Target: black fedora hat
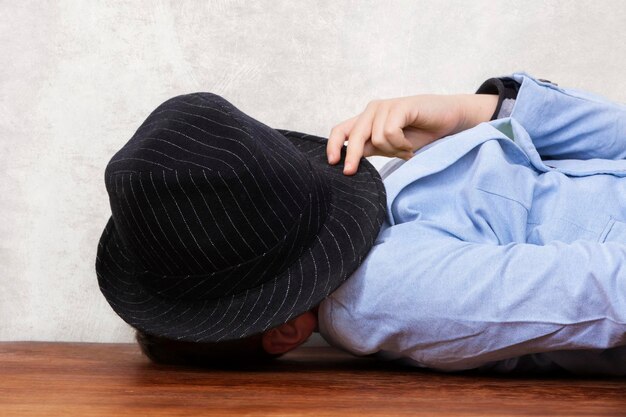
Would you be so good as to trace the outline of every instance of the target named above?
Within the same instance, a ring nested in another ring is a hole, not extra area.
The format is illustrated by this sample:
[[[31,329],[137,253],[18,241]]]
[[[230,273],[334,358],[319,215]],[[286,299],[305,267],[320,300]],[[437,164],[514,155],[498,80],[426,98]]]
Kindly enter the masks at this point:
[[[130,325],[146,333],[183,341],[218,342],[251,336],[283,323],[312,308],[332,292],[357,268],[372,246],[385,216],[386,196],[382,180],[373,166],[364,158],[355,176],[343,176],[341,163],[332,167],[326,160],[326,139],[304,133],[272,128],[245,114],[221,96],[211,93],[195,93],[175,97],[164,102],[153,111],[130,139],[110,160],[105,171],[105,181],[112,213],[100,238],[95,266],[100,289],[115,312]]]

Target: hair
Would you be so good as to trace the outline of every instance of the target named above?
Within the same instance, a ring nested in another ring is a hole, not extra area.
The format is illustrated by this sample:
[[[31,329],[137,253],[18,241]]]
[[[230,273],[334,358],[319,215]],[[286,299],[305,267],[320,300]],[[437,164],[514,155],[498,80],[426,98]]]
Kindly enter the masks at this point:
[[[281,355],[269,354],[262,347],[262,334],[255,335],[245,338],[228,341],[211,343],[205,342],[193,342],[170,339],[136,330],[136,339],[143,354],[153,362],[161,364],[186,365],[204,367],[212,367],[246,365],[266,362]]]

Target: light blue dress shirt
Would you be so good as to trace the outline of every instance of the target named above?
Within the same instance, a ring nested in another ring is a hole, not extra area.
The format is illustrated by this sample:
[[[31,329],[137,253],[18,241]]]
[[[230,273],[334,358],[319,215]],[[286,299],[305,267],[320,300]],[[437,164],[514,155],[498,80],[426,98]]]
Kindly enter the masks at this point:
[[[520,370],[537,371],[564,368],[573,372],[626,375],[626,106],[585,91],[560,87],[520,71],[509,76],[522,83],[510,116],[484,123],[463,132],[440,139],[416,152],[408,162],[393,160],[381,170],[387,192],[388,216],[373,247],[357,271],[319,306],[320,333],[331,344],[358,355],[375,354],[388,359],[399,359],[413,365],[447,371],[479,368],[504,372]]]

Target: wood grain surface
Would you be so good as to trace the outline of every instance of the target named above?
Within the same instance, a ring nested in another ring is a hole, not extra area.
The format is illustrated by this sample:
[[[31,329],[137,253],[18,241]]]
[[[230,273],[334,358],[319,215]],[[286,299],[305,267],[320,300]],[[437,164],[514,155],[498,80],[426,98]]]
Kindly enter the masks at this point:
[[[212,370],[156,365],[141,355],[135,344],[1,342],[0,347],[0,416],[183,416],[206,415],[233,416],[396,416],[414,415],[435,416],[521,416],[626,416],[626,378],[595,378],[507,376],[451,375],[397,366],[366,358],[355,358],[326,347],[302,348],[268,366],[233,370]]]

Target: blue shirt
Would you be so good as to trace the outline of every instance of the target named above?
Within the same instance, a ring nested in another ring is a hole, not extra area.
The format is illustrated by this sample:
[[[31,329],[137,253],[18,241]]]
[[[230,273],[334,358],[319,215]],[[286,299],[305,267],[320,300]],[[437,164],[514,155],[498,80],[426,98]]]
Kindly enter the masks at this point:
[[[438,140],[416,152],[406,163],[395,159],[382,169],[387,195],[387,218],[372,249],[356,272],[319,306],[320,333],[331,344],[358,355],[375,354],[387,359],[400,359],[413,365],[449,371],[479,368],[500,371],[565,369],[581,373],[626,374],[626,106],[585,91],[560,87],[520,71],[511,75],[521,86],[510,116],[479,124],[474,128]]]

